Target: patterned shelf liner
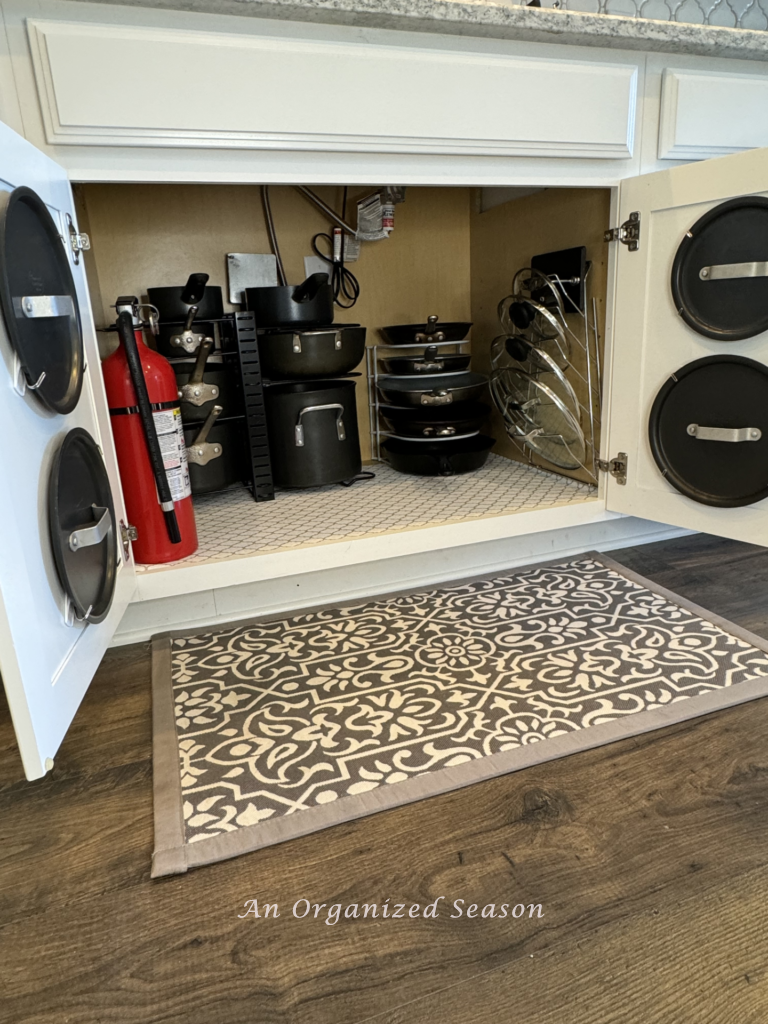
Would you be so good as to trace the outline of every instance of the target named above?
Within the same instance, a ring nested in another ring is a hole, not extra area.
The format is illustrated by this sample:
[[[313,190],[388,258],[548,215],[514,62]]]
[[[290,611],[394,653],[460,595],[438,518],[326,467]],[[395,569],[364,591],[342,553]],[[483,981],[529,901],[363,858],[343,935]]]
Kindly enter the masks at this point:
[[[194,499],[200,547],[192,557],[172,565],[196,565],[368,537],[583,502],[597,497],[596,487],[492,455],[479,472],[448,478],[415,477],[397,473],[384,463],[374,463],[375,480],[357,482],[352,487],[332,486],[300,491],[278,491],[275,501],[256,503],[242,485]],[[169,566],[138,566],[139,572],[161,571]]]

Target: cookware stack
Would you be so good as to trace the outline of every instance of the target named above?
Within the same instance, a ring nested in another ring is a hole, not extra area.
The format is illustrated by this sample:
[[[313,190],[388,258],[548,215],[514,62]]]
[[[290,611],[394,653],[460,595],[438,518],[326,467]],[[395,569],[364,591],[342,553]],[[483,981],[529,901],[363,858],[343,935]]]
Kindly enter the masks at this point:
[[[495,441],[481,433],[481,426],[490,409],[481,400],[487,389],[488,377],[469,371],[470,357],[467,337],[471,324],[466,322],[441,323],[434,314],[423,324],[400,325],[381,328],[385,343],[369,349],[369,384],[371,392],[371,429],[373,453],[378,458],[384,457],[396,471],[417,475],[447,476],[474,471],[483,466]]]
[[[260,366],[263,374],[267,432],[274,485],[285,488],[305,488],[352,481],[362,469],[356,409],[356,382],[351,374],[364,358],[366,329],[358,325],[334,325],[333,297],[327,274],[319,273],[296,286],[282,285],[246,289],[246,303],[255,316]]]
[[[149,303],[156,309],[159,319],[157,341],[158,351],[169,359],[175,373],[179,390],[192,493],[199,494],[221,490],[251,477],[246,440],[245,414],[238,357],[233,347],[234,318],[224,314],[221,288],[207,285],[208,274],[192,274],[184,286],[148,288]]]

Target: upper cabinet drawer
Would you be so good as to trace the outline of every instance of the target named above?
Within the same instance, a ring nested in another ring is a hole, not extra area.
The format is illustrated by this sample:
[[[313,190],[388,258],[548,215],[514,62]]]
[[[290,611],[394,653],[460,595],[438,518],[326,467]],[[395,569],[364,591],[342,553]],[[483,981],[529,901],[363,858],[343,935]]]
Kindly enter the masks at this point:
[[[768,146],[768,75],[666,69],[663,76],[658,153],[659,159],[680,160],[697,160],[743,150]]]
[[[47,140],[52,144],[99,146],[164,146],[489,155],[625,159],[632,155],[637,87],[636,64],[537,58],[475,49],[445,49],[445,43],[402,46],[280,37],[28,20],[28,29]]]

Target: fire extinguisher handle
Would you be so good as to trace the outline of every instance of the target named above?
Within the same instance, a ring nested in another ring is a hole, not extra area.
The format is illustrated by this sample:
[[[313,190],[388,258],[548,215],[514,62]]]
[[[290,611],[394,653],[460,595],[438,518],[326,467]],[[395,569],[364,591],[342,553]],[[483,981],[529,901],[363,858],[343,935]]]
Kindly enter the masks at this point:
[[[135,392],[147,448],[170,541],[175,544],[181,542],[181,536],[158,438],[135,335],[131,315],[123,311],[117,318],[117,329],[125,350],[128,367]]]

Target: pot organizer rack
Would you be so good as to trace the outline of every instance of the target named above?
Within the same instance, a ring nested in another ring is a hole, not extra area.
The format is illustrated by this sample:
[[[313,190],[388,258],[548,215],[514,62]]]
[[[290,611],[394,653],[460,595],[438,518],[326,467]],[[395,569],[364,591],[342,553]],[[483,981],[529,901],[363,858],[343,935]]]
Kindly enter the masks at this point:
[[[530,267],[521,268],[513,277],[512,293],[499,302],[499,319],[503,333],[491,342],[491,391],[494,403],[502,416],[506,432],[530,464],[558,472],[582,470],[597,484],[602,383],[596,299],[588,294],[590,264],[586,261],[584,246],[532,258]]]
[[[204,321],[213,328],[214,352],[220,353],[222,362],[237,378],[242,399],[242,416],[247,437],[246,451],[243,461],[243,482],[250,490],[256,502],[273,500],[275,493],[267,438],[264,387],[261,371],[257,339],[258,334],[254,314],[250,312],[235,312]],[[198,354],[196,349],[184,350],[184,355],[189,359]],[[178,357],[182,353],[174,353],[171,360]],[[162,325],[168,329],[172,324]]]
[[[426,347],[434,347],[443,354],[466,353],[471,342],[469,338],[459,341],[424,341],[405,344],[392,345],[380,342],[366,348],[366,364],[369,406],[369,425],[372,459],[376,461],[383,461],[381,453],[381,439],[395,435],[383,426],[380,410],[381,402],[379,387],[380,382],[395,376],[380,371],[380,360],[418,351],[424,352]]]

